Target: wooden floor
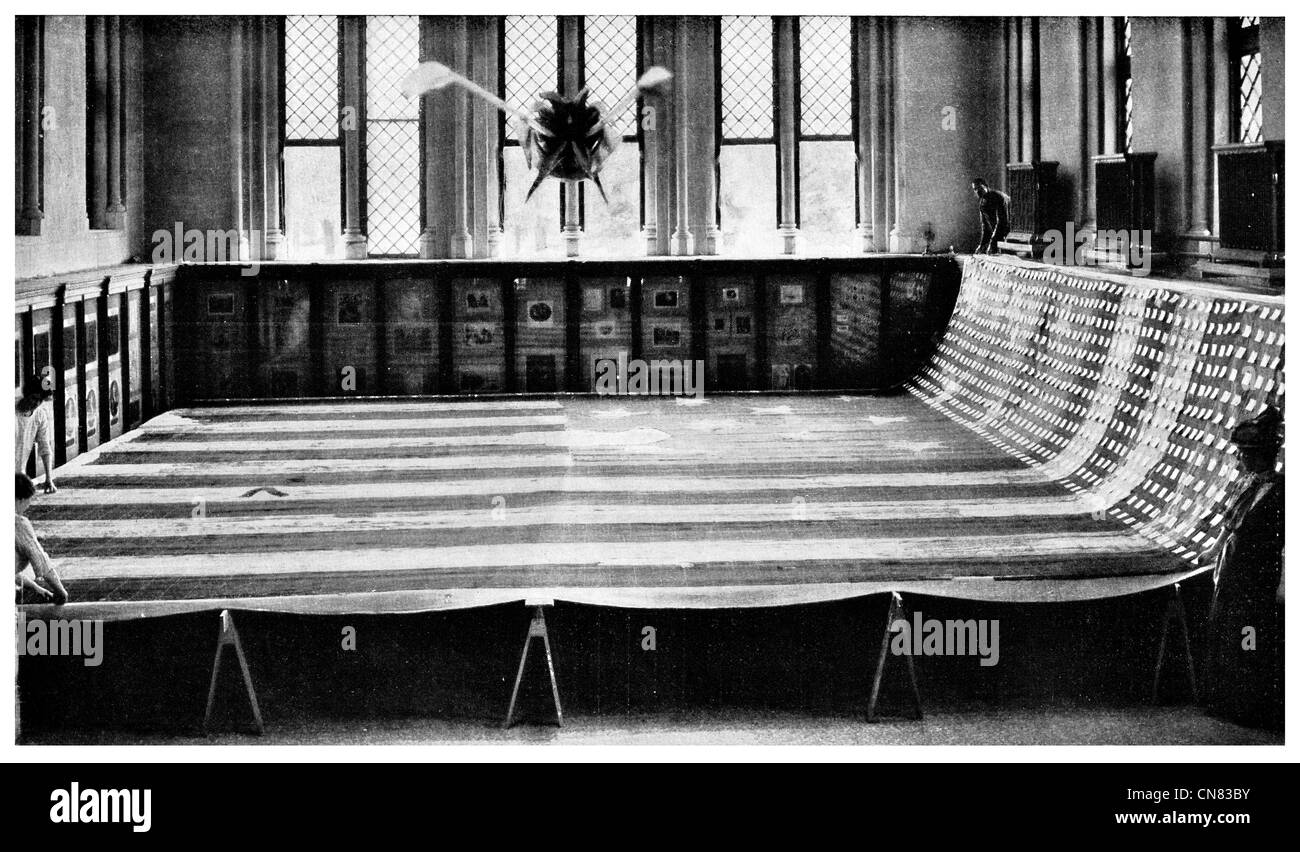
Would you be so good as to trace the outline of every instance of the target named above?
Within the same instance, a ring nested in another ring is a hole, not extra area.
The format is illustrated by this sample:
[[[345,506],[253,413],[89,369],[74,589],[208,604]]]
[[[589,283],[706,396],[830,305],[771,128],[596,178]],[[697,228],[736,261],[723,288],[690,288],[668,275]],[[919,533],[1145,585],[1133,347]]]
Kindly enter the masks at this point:
[[[169,412],[62,469],[58,494],[39,497],[29,514],[69,587],[73,612],[123,618],[229,605],[283,611],[413,611],[549,598],[627,606],[692,607],[792,604],[892,590],[911,590],[969,598],[1051,600],[1117,595],[1163,584],[1188,566],[1067,490],[909,395],[889,396],[710,396],[702,400],[601,398],[551,400],[358,402],[186,409]]]

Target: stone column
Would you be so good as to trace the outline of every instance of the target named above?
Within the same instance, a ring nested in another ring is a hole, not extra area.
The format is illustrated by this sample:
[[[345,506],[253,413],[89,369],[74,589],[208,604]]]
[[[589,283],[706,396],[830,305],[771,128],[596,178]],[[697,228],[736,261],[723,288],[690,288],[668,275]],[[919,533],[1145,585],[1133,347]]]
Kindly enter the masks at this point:
[[[1117,59],[1122,48],[1122,20],[1112,16],[1102,17],[1100,32],[1100,53],[1102,64],[1101,113],[1102,123],[1100,129],[1103,142],[1101,153],[1119,153],[1123,147],[1123,130],[1120,120],[1123,111],[1122,88],[1118,80]]]
[[[1022,121],[1023,102],[1021,34],[1021,18],[1008,18],[1005,23],[1006,45],[1006,84],[1007,134],[1008,160],[1014,162],[1020,162],[1024,160]]]
[[[659,171],[662,158],[662,117],[659,113],[663,104],[667,103],[667,94],[660,97],[652,108],[654,112],[644,112],[637,117],[643,152],[642,185],[642,222],[641,233],[646,256],[660,255],[658,231],[658,205]],[[637,21],[641,31],[642,67],[646,68],[663,63],[662,54],[656,45],[662,38],[658,17],[644,16]]]
[[[688,122],[690,187],[689,208],[689,230],[693,238],[695,253],[705,255],[717,255],[719,247],[716,144],[716,110],[704,106],[713,104],[717,86],[715,73],[716,33],[713,17],[693,16],[687,19],[684,65],[689,66],[688,79],[682,84],[690,87],[686,97],[692,113]]]
[[[1021,18],[1020,33],[1021,100],[1022,129],[1021,156],[1023,161],[1036,162],[1041,160],[1039,57],[1038,53],[1039,31],[1037,18]]]
[[[419,255],[424,258],[467,258],[473,256],[473,238],[469,232],[468,165],[469,133],[467,93],[461,86],[447,86],[424,94],[423,114],[424,142],[422,163],[425,177],[424,226],[419,239]],[[461,74],[468,74],[467,22],[464,16],[420,16],[420,53],[422,61],[436,59]]]
[[[344,117],[351,119],[341,122],[342,148],[344,176],[344,214],[343,233],[344,253],[345,259],[365,259],[368,254],[367,237],[363,223],[364,195],[362,145],[366,120],[366,108],[364,87],[363,48],[365,33],[363,16],[343,16],[343,73],[342,78]]]
[[[795,17],[778,15],[775,19],[774,49],[777,96],[777,125],[775,129],[777,148],[778,217],[777,230],[782,254],[795,254],[799,251],[798,210],[798,160],[797,115],[795,87],[799,84],[795,73]]]
[[[1234,91],[1235,70],[1230,68],[1228,59],[1229,53],[1228,22],[1222,17],[1210,18],[1209,48],[1210,70],[1212,82],[1211,91],[1225,94]],[[1236,140],[1231,138],[1233,120],[1231,112],[1235,107],[1235,98],[1229,98],[1226,104],[1216,104],[1212,114],[1213,118],[1208,129],[1213,144],[1223,144]],[[1214,236],[1219,234],[1218,210],[1215,201],[1218,191],[1217,170],[1212,152],[1209,163],[1209,183],[1208,228]]]
[[[867,148],[861,155],[868,175],[871,242],[869,250],[887,252],[890,226],[889,205],[889,186],[893,177],[887,170],[886,142],[888,70],[885,59],[885,29],[888,22],[879,17],[863,18],[864,48],[860,48],[866,62],[865,89],[869,100],[865,114]]]
[[[108,228],[108,139],[107,107],[109,98],[107,28],[106,15],[87,16],[90,57],[88,75],[86,145],[90,155],[87,163],[88,213],[92,230]]]
[[[582,28],[581,16],[559,16],[558,24],[560,29],[561,51],[563,62],[560,79],[563,94],[567,97],[575,97],[583,86],[581,61],[582,53]],[[573,257],[579,255],[582,235],[582,200],[583,194],[580,181],[566,181],[561,184],[560,193],[562,202],[561,221],[562,237],[566,256]]]
[[[660,99],[656,123],[658,141],[656,206],[658,254],[669,255],[673,253],[672,240],[676,212],[677,132],[678,119],[676,109],[678,90],[675,78],[674,85],[668,88]],[[677,75],[680,71],[676,47],[676,18],[665,16],[656,20],[655,31],[656,48],[660,58],[659,63]]]
[[[244,138],[244,50],[243,25],[237,24],[230,29],[230,55],[229,74],[230,108],[228,126],[228,137],[230,156],[231,227],[239,232],[239,260],[249,258],[248,235],[245,229],[244,182],[245,155]]]
[[[469,230],[469,208],[467,170],[469,154],[469,119],[468,94],[457,86],[451,93],[451,125],[453,132],[451,183],[452,194],[450,208],[452,216],[452,225],[448,255],[454,258],[469,258],[473,256],[473,238]],[[469,74],[467,21],[465,16],[450,16],[447,20],[450,27],[451,57],[452,67],[462,74]]]
[[[688,21],[684,16],[675,19],[675,51],[677,59],[673,95],[674,119],[673,125],[675,172],[675,226],[672,236],[672,250],[674,255],[689,255],[694,253],[694,238],[689,225],[690,172],[689,163],[690,136],[689,83]]]
[[[884,83],[882,109],[884,118],[881,145],[885,163],[884,176],[885,201],[884,205],[885,225],[888,235],[888,247],[891,252],[904,251],[909,247],[903,239],[899,228],[901,200],[900,186],[901,178],[897,164],[895,143],[896,135],[895,104],[896,99],[897,67],[895,51],[895,20],[888,18],[882,21],[881,73]]]
[[[263,49],[261,53],[261,77],[264,82],[261,101],[262,109],[262,127],[264,142],[264,160],[263,164],[265,193],[264,206],[264,259],[274,260],[279,257],[284,241],[281,219],[280,185],[282,160],[280,98],[281,89],[279,52],[281,17],[265,15],[262,19]]]
[[[471,232],[475,257],[493,257],[499,254],[501,240],[498,156],[498,124],[504,117],[493,107],[476,97],[470,100],[471,134],[469,166],[471,221]],[[469,17],[470,66],[472,79],[488,91],[497,91],[499,56],[498,51],[499,18],[495,16]]]
[[[122,31],[120,15],[106,16],[107,70],[106,131],[107,203],[104,213],[104,227],[114,229],[123,228],[125,221],[125,207],[123,201],[123,116]]]
[[[672,206],[673,212],[672,255],[694,255],[695,247],[694,234],[690,233],[690,164],[689,153],[690,141],[690,111],[689,107],[690,63],[686,47],[688,24],[685,17],[677,17],[672,20],[671,40],[673,60],[672,105]]]
[[[19,235],[35,236],[40,234],[43,217],[43,172],[42,127],[44,58],[43,53],[43,20],[38,16],[20,16],[17,23],[20,49],[23,54],[18,59],[22,86],[20,107],[22,116],[20,150],[15,152],[21,159],[21,192],[17,212],[17,230]]]
[[[1095,206],[1096,202],[1092,158],[1103,151],[1100,136],[1102,100],[1101,91],[1103,78],[1099,52],[1101,19],[1097,17],[1083,17],[1080,22],[1080,54],[1082,62],[1080,78],[1080,155],[1077,217],[1082,231],[1095,232]]]
[[[853,29],[853,64],[856,87],[852,94],[855,104],[857,123],[854,129],[856,194],[857,198],[855,244],[861,253],[873,251],[872,199],[873,183],[871,156],[874,100],[872,96],[871,61],[873,46],[871,42],[873,30],[872,19],[865,17],[853,17],[850,22]]]
[[[249,17],[245,23],[245,126],[247,216],[251,255],[251,259],[265,259],[265,158],[266,142],[263,126],[263,96],[265,79],[262,75],[263,30],[260,17]]]
[[[1194,239],[1210,236],[1209,224],[1210,208],[1213,204],[1212,188],[1213,156],[1210,147],[1213,143],[1213,118],[1215,106],[1214,73],[1211,67],[1211,45],[1212,41],[1211,20],[1207,18],[1188,18],[1184,20],[1187,43],[1187,129],[1188,141],[1186,166],[1187,174],[1187,208],[1188,236]],[[1211,246],[1201,242],[1197,252],[1206,254]]]

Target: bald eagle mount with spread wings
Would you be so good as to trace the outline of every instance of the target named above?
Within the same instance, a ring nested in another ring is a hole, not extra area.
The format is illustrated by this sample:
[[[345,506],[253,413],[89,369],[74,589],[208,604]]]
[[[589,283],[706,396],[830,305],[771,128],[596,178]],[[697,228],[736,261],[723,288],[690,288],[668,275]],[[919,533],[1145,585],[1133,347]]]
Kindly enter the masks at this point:
[[[516,108],[462,75],[437,62],[423,62],[407,74],[400,83],[400,92],[409,99],[451,85],[459,86],[519,121],[519,140],[528,168],[536,168],[536,176],[526,196],[526,202],[547,177],[570,181],[591,180],[608,203],[599,174],[608,157],[617,149],[623,137],[623,131],[612,124],[639,96],[660,91],[672,77],[671,72],[659,66],[650,68],[638,78],[635,84],[609,108],[589,99],[589,90],[585,87],[572,99],[552,91],[540,94],[530,110]]]

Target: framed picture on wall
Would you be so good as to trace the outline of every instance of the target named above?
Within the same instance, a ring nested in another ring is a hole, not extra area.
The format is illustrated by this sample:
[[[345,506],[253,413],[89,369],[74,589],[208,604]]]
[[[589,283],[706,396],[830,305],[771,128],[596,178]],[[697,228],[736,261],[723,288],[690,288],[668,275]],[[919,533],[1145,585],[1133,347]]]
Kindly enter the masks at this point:
[[[653,327],[652,336],[653,346],[671,348],[680,346],[682,341],[681,324],[675,323],[671,324],[658,324]]]
[[[465,302],[466,310],[472,312],[482,312],[491,310],[492,305],[491,300],[491,293],[487,290],[471,290],[466,293]]]
[[[207,301],[207,310],[208,316],[230,316],[234,314],[235,310],[235,297],[234,293],[223,292],[209,294]]]
[[[554,325],[554,310],[552,302],[540,300],[527,303],[526,313],[529,325],[535,327],[550,327]]]
[[[464,341],[466,346],[475,348],[491,346],[495,338],[494,331],[490,325],[471,323],[464,326]]]
[[[654,307],[658,309],[674,309],[678,307],[679,301],[679,292],[676,290],[659,290],[654,293],[653,302]]]

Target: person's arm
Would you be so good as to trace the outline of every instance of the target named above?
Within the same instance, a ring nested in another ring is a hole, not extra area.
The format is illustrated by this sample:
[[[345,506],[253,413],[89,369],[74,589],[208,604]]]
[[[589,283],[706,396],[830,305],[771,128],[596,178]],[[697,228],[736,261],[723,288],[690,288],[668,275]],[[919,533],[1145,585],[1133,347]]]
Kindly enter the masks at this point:
[[[36,444],[45,472],[45,481],[43,487],[45,493],[53,493],[57,491],[53,477],[54,461],[52,437],[53,430],[49,411],[42,406],[43,411],[38,420],[35,439]]]

